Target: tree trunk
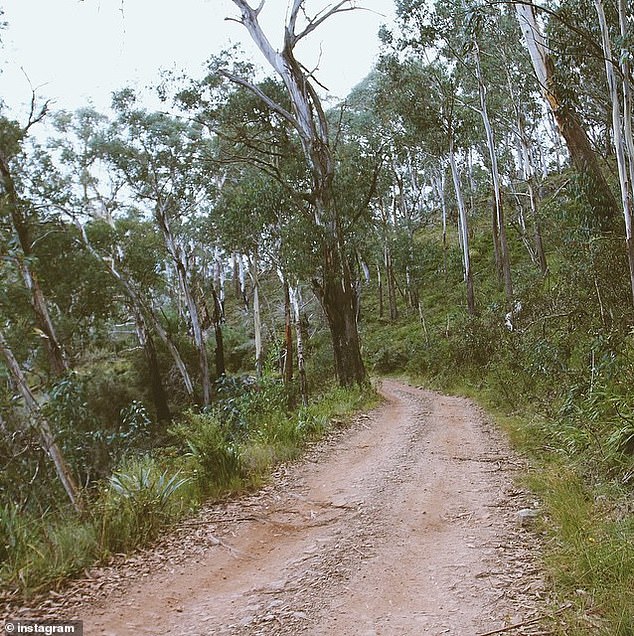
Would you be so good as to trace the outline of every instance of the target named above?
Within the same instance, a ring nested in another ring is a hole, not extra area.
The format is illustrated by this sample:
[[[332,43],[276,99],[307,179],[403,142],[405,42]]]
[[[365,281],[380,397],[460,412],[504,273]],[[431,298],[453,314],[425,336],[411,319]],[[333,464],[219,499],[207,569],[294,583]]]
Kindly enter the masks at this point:
[[[335,166],[328,129],[328,121],[318,94],[311,82],[312,76],[295,58],[295,46],[330,17],[344,10],[347,2],[341,2],[325,10],[307,24],[300,33],[296,32],[299,15],[305,9],[303,0],[294,0],[289,8],[282,52],[275,50],[257,20],[264,3],[253,9],[246,0],[232,0],[241,11],[241,21],[264,56],[283,81],[291,103],[290,111],[285,105],[275,102],[255,86],[247,81],[225,73],[232,80],[248,88],[257,95],[287,123],[294,128],[299,138],[306,163],[311,175],[311,201],[315,226],[321,236],[321,250],[322,256],[320,280],[314,279],[313,285],[328,321],[332,338],[336,372],[340,383],[345,386],[355,382],[365,382],[366,374],[361,357],[357,323],[357,298],[346,253],[344,238],[342,234],[340,213],[335,203],[333,188]]]
[[[291,286],[289,293],[296,336],[298,372],[300,384],[300,393],[303,406],[308,406],[308,386],[305,368],[304,345],[304,341],[301,322],[300,297],[300,291],[298,287],[292,288]]]
[[[543,94],[555,119],[558,128],[567,145],[573,165],[579,174],[586,199],[591,207],[600,228],[607,229],[618,214],[618,205],[600,167],[587,135],[570,108],[563,106],[559,88],[554,77],[554,64],[547,52],[548,50],[545,39],[538,26],[532,4],[515,4],[518,19],[533,66]]]
[[[214,326],[215,344],[215,360],[216,376],[219,378],[226,375],[226,371],[224,351],[224,343],[222,325],[224,313],[220,301],[216,292],[215,287],[212,286],[212,292],[214,307],[212,321]]]
[[[494,194],[493,196],[491,210],[491,225],[494,259],[495,270],[498,283],[503,280],[503,270],[501,252],[499,228],[498,211]]]
[[[285,385],[289,386],[293,379],[293,347],[291,306],[290,291],[287,279],[283,276],[284,300],[285,334],[284,341],[283,376]]]
[[[378,297],[379,307],[379,318],[383,318],[384,314],[383,284],[382,279],[380,264],[377,262],[376,266],[377,272]]]
[[[390,320],[396,320],[398,317],[398,310],[396,296],[396,287],[391,254],[386,241],[384,248],[384,261],[388,291],[388,299],[390,315]]]
[[[499,252],[500,264],[503,276],[506,300],[509,305],[512,301],[513,291],[510,261],[504,216],[502,192],[493,130],[489,118],[487,104],[487,90],[484,81],[481,68],[479,45],[475,38],[474,45],[477,77],[479,89],[480,111],[486,134],[487,145],[491,167],[491,172],[494,194],[495,220],[496,232],[499,238]]]
[[[173,341],[150,307],[145,303],[129,281],[116,269],[113,259],[105,258],[97,252],[90,242],[83,226],[78,221],[76,224],[85,246],[91,255],[98,260],[119,284],[133,306],[151,326],[166,346],[183,380],[186,392],[193,401],[194,395],[194,389],[192,381],[184,361]]]
[[[260,308],[259,285],[258,266],[256,257],[254,258],[251,267],[251,272],[253,288],[253,313],[254,329],[255,351],[255,364],[257,377],[260,378],[263,376],[264,365],[263,356],[262,337],[261,314]]]
[[[449,161],[454,185],[459,213],[460,229],[461,241],[463,253],[464,278],[466,286],[467,305],[468,313],[472,316],[476,314],[475,299],[472,270],[471,269],[467,216],[460,181],[460,177],[456,163],[453,148],[453,140],[450,139],[449,148]]]
[[[152,396],[156,412],[157,421],[160,423],[168,423],[171,419],[171,415],[165,390],[159,368],[156,350],[151,334],[150,334],[145,320],[137,307],[132,307],[132,313],[134,314],[139,342],[143,348],[148,366]]]
[[[180,288],[183,294],[191,326],[193,342],[198,354],[199,369],[202,392],[202,406],[209,406],[211,399],[211,383],[205,338],[202,330],[199,310],[194,298],[188,276],[187,267],[182,249],[178,244],[171,229],[168,212],[164,204],[158,202],[155,209],[155,217],[163,235],[167,250],[170,254],[177,273]]]
[[[44,341],[48,356],[51,371],[54,376],[61,376],[69,370],[69,366],[52,321],[46,299],[35,274],[29,264],[29,260],[32,256],[32,243],[27,220],[23,213],[21,203],[18,196],[10,169],[9,160],[0,149],[0,180],[5,190],[5,199],[20,246],[22,253],[22,257],[18,259],[19,268],[26,287],[30,293],[31,303],[35,316],[37,326],[44,335]]]
[[[602,0],[594,0],[602,36],[602,44],[604,53],[606,74],[609,92],[612,104],[612,129],[615,147],[626,234],[626,249],[628,258],[632,296],[634,303],[634,245],[632,233],[632,217],[633,207],[630,175],[626,158],[624,136],[624,127],[622,122],[618,88],[612,55],[609,32],[603,6]],[[625,76],[623,80],[626,85],[629,81],[629,77]]]
[[[519,153],[521,164],[521,170],[522,176],[527,186],[530,204],[531,215],[533,226],[533,239],[535,251],[542,275],[545,277],[548,271],[548,267],[543,244],[540,219],[539,218],[537,193],[535,190],[535,171],[532,164],[529,143],[529,139],[525,130],[523,120],[523,114],[519,108],[516,109],[517,119],[517,127],[520,146]]]
[[[28,384],[24,374],[1,330],[0,331],[0,351],[5,359],[10,375],[22,396],[27,410],[31,416],[31,423],[36,429],[39,435],[42,447],[53,461],[57,475],[71,503],[77,512],[82,513],[84,508],[80,492],[75,482],[72,472],[56,442],[49,423],[44,416],[38,403]]]
[[[633,131],[634,121],[634,99],[632,87],[634,80],[632,76],[632,70],[630,60],[632,55],[625,47],[628,35],[628,19],[631,15],[631,11],[628,13],[625,0],[618,0],[620,30],[622,46],[620,57],[621,61],[621,69],[623,89],[623,109],[624,131],[625,146],[627,153],[629,181],[630,185],[630,194],[634,197],[634,135]]]
[[[321,281],[313,280],[313,288],[325,313],[329,327],[332,341],[336,376],[341,386],[349,386],[354,383],[363,383],[366,379],[366,372],[361,356],[356,317],[357,303],[356,295],[347,264],[339,262],[339,251],[326,244],[324,248],[324,260],[326,264]],[[343,272],[341,276],[334,272]]]

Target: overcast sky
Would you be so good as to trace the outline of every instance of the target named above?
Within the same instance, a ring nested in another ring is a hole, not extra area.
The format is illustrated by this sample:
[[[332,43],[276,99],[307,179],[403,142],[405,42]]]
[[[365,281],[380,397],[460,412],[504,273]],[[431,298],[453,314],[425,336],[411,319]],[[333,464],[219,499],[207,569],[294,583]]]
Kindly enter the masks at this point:
[[[186,69],[192,76],[201,76],[204,61],[233,42],[239,42],[252,60],[265,67],[242,26],[224,18],[237,15],[237,9],[230,0],[1,0],[0,4],[9,27],[2,33],[4,62],[0,67],[1,97],[14,114],[30,100],[32,85],[42,97],[53,100],[55,108],[74,109],[90,102],[98,109],[107,109],[112,91],[127,85],[143,87],[157,79],[160,68]],[[335,16],[313,33],[300,51],[300,59],[309,69],[319,64],[318,78],[338,97],[342,97],[369,72],[376,58],[379,47],[377,33],[380,25],[391,20],[393,13],[393,0],[361,0],[358,4],[366,9]],[[281,42],[287,0],[267,0],[260,19],[275,46]],[[332,0],[307,0],[306,6],[310,15],[331,4]]]

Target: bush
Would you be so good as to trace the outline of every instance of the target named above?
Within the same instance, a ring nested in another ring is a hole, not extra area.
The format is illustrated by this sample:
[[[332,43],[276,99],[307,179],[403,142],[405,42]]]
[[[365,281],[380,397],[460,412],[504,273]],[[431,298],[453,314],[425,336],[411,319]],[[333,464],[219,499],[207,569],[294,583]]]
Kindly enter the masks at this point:
[[[227,431],[216,414],[212,413],[197,414],[190,411],[184,414],[184,420],[170,430],[184,449],[193,460],[194,472],[203,493],[210,493],[219,486],[227,486],[240,479],[242,472],[239,449],[237,443]]]
[[[53,520],[50,515],[37,516],[29,514],[12,504],[6,504],[0,508],[0,581],[4,587],[18,588],[26,594],[58,582],[81,571],[95,560],[98,552],[95,528],[90,521],[81,520],[74,516]]]
[[[178,495],[182,486],[188,482],[189,477],[181,477],[178,473],[170,475],[167,471],[161,470],[156,459],[150,455],[130,460],[111,476],[100,505],[102,530],[101,542],[102,550],[116,552],[130,549],[156,537],[159,531],[182,513],[183,506]]]

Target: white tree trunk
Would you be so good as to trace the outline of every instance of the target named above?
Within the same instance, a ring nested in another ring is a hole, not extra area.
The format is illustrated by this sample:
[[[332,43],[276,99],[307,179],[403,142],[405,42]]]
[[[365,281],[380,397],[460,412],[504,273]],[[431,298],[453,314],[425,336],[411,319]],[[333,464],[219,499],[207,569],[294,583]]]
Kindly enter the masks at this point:
[[[460,175],[456,164],[453,146],[453,140],[450,138],[449,149],[449,162],[451,170],[459,213],[459,229],[461,237],[463,259],[464,275],[467,291],[467,304],[468,310],[471,315],[475,315],[475,302],[472,272],[471,268],[469,243],[467,214],[460,182]]]
[[[294,326],[295,325],[298,372],[300,380],[300,392],[303,406],[308,406],[308,394],[306,372],[305,367],[304,344],[301,323],[301,293],[298,286],[293,287],[289,287],[290,300],[292,309]]]
[[[512,302],[513,290],[510,266],[510,259],[504,217],[502,195],[494,135],[489,118],[487,104],[487,92],[481,69],[479,44],[474,38],[474,44],[477,80],[478,80],[480,104],[480,112],[486,132],[486,138],[491,166],[491,173],[494,191],[494,199],[497,228],[500,246],[500,257],[504,281],[504,286],[507,302]]]
[[[251,273],[253,288],[253,312],[254,328],[255,350],[255,364],[257,377],[262,377],[264,368],[262,340],[262,332],[259,289],[259,279],[257,258],[254,257],[252,261]]]
[[[203,405],[208,406],[211,400],[211,384],[205,338],[201,326],[200,313],[193,294],[188,277],[188,268],[182,248],[177,242],[171,229],[170,220],[167,211],[161,203],[158,203],[154,214],[162,232],[167,249],[171,256],[176,269],[179,285],[183,295],[191,325],[194,345],[198,353]]]
[[[83,242],[91,255],[99,261],[122,287],[131,302],[148,322],[168,349],[176,366],[180,373],[187,393],[190,398],[194,398],[194,386],[186,366],[176,346],[167,332],[156,316],[153,310],[146,305],[132,285],[116,268],[112,258],[107,258],[98,253],[89,240],[83,226],[77,220],[76,225],[82,237]]]
[[[624,218],[625,222],[626,244],[630,273],[632,296],[634,303],[634,249],[632,233],[632,199],[631,186],[627,160],[626,159],[624,137],[624,124],[622,118],[618,87],[612,55],[610,37],[602,0],[594,0],[602,36],[602,45],[604,53],[606,74],[609,92],[612,105],[612,129],[614,140]],[[629,78],[625,77],[623,81],[627,84]]]
[[[1,330],[0,331],[0,351],[5,359],[10,374],[24,400],[25,406],[31,417],[31,423],[38,432],[42,446],[53,462],[58,477],[71,503],[77,512],[83,512],[83,504],[79,490],[72,475],[71,469],[66,462],[56,441],[49,423],[44,416],[38,403],[30,388],[23,372]]]
[[[634,136],[633,131],[634,121],[634,97],[632,89],[633,82],[629,51],[623,48],[620,55],[623,90],[623,105],[624,133],[625,145],[627,154],[630,189],[630,195],[634,197]],[[631,19],[631,7],[629,14],[626,5],[626,0],[618,0],[620,32],[622,40],[625,44],[628,33],[628,14]]]

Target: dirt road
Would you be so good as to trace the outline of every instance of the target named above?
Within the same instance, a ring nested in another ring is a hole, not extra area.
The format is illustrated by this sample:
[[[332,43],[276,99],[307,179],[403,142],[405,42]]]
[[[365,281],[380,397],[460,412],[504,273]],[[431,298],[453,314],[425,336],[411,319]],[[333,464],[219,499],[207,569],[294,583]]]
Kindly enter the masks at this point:
[[[386,402],[337,438],[314,449],[307,459],[280,472],[272,485],[252,496],[210,509],[184,531],[188,540],[164,550],[158,564],[148,566],[142,554],[128,569],[137,571],[130,581],[120,574],[116,589],[102,592],[100,599],[76,608],[88,636],[169,635],[236,635],[303,634],[347,636],[395,635],[473,636],[516,624],[522,625],[504,634],[539,634],[539,622],[529,622],[538,612],[543,585],[530,548],[530,534],[518,524],[517,511],[527,506],[527,496],[512,485],[514,462],[505,441],[468,400],[442,396],[387,380],[381,385]]]

